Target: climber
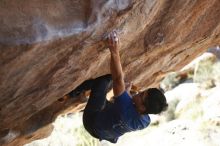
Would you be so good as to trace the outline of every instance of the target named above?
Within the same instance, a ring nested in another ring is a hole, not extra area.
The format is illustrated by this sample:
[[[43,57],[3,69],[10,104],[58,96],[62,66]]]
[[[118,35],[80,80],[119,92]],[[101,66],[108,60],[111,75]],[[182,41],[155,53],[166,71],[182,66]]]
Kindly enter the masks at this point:
[[[126,88],[123,75],[122,66],[120,61],[119,50],[119,40],[115,31],[108,34],[108,42],[107,44],[110,51],[111,56],[110,67],[111,74],[104,75],[95,79],[91,79],[84,82],[78,87],[76,89],[69,93],[69,96],[75,96],[83,93],[82,91],[91,89],[90,97],[84,111],[83,118],[83,123],[85,128],[92,136],[101,140],[106,140],[111,142],[116,143],[119,137],[124,134],[128,132],[144,129],[146,127],[150,124],[150,118],[148,114],[158,114],[165,110],[168,105],[166,99],[164,95],[161,91],[156,88],[150,88],[137,94],[131,95],[129,91],[131,89],[131,85]],[[111,88],[113,86],[114,100],[112,103],[105,98],[107,93]]]

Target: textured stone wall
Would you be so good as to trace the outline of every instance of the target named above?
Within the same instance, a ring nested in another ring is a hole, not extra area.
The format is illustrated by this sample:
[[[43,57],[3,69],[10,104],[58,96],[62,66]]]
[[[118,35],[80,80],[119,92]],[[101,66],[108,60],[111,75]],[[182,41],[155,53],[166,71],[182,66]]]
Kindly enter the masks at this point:
[[[219,44],[220,40],[220,0],[164,0],[160,1],[146,0],[67,0],[63,1],[59,0],[25,0],[21,1],[15,0],[1,0],[0,3],[0,114],[0,145],[19,145],[40,137],[47,135],[45,131],[46,127],[50,127],[50,124],[58,113],[75,106],[76,102],[69,100],[64,103],[58,103],[58,99],[76,87],[85,80],[103,75],[109,72],[109,51],[106,49],[102,40],[103,36],[114,29],[118,31],[121,42],[120,52],[126,80],[131,81],[143,88],[156,86],[165,73],[182,67],[208,48]]]

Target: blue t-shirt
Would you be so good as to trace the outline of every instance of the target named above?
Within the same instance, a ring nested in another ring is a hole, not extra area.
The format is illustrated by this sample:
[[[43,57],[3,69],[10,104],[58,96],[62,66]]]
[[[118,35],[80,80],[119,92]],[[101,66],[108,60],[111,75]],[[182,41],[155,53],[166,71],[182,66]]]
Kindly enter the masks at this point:
[[[127,92],[128,91],[124,91],[120,96],[115,99],[114,103],[113,103],[109,105],[102,111],[96,116],[94,123],[94,130],[97,136],[99,136],[100,140],[107,140],[113,143],[116,143],[119,137],[127,132],[129,132],[143,129],[148,126],[150,122],[150,118],[148,114],[144,115],[140,115],[136,110],[131,98]]]

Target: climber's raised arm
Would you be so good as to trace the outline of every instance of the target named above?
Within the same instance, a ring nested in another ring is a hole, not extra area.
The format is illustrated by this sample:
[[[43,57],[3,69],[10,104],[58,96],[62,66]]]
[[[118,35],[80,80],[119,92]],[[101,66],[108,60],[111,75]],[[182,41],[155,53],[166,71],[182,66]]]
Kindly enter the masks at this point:
[[[108,45],[111,55],[110,68],[112,76],[113,82],[113,88],[114,96],[116,97],[122,94],[125,90],[125,86],[123,72],[121,63],[120,59],[119,50],[119,38],[117,37],[117,33],[114,31],[108,35]]]

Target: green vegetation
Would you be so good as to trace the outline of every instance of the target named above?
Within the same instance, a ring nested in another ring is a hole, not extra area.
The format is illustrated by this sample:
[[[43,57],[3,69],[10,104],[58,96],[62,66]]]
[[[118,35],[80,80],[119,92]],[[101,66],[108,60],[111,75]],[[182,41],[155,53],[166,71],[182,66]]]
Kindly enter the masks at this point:
[[[167,74],[160,84],[161,88],[162,88],[166,91],[173,89],[173,88],[179,84],[179,81],[180,79],[177,73],[176,72],[172,72],[168,74]]]
[[[212,70],[213,77],[215,81],[215,84],[219,84],[220,82],[220,61],[216,63],[213,65],[213,72]]]
[[[204,60],[199,61],[195,66],[196,67],[192,70],[176,72],[172,72],[166,75],[162,81],[161,80],[160,87],[165,91],[167,91],[172,89],[181,83],[187,80],[193,79],[193,82],[201,84],[201,86],[207,89],[214,87],[218,84],[220,83],[220,61],[216,61],[215,59],[211,58],[210,59]],[[185,74],[187,75],[184,75]]]
[[[203,110],[201,102],[202,103],[206,97],[201,97],[201,95],[198,95],[198,96],[194,98],[179,111],[175,113],[177,119],[181,118],[184,119],[189,119],[195,121],[200,119],[201,117],[202,119],[203,114]]]
[[[97,146],[99,142],[98,139],[93,138],[84,128],[83,124],[82,123],[82,114],[80,113],[81,114],[77,113],[79,114],[75,114],[70,117],[67,116],[59,117],[55,123],[56,127],[60,127],[58,129],[65,131],[64,134],[71,134],[74,138],[74,143],[76,143],[76,146]],[[69,123],[69,127],[70,126],[69,128],[67,123],[70,121],[74,121],[74,123]]]
[[[214,62],[210,60],[207,61],[202,61],[197,64],[194,71],[194,75],[193,78],[194,82],[199,83],[204,87],[207,88],[211,88],[215,86],[214,81],[214,73],[215,71],[213,70],[217,68],[214,68]]]
[[[84,128],[83,125],[75,129],[74,130],[73,134],[78,138],[76,138],[77,140],[77,144],[78,142],[77,146],[97,146],[99,142],[98,141],[98,140],[90,136]]]

